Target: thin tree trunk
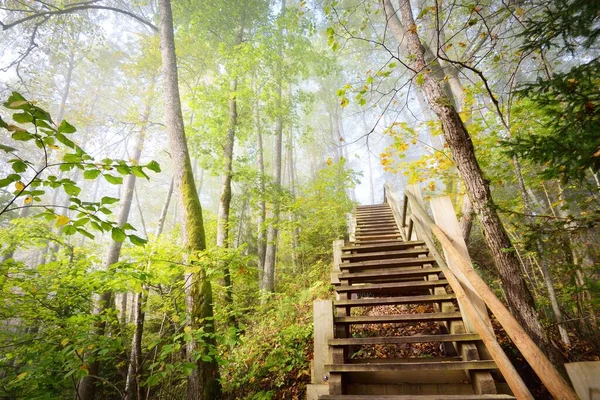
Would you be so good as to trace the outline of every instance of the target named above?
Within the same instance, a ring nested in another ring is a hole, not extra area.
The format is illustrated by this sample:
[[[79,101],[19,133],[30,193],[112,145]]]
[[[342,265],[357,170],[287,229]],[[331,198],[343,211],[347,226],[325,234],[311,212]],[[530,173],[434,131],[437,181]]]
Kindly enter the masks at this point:
[[[157,225],[155,233],[155,239],[158,239],[159,235],[162,233],[167,215],[174,187],[174,177],[171,178],[165,201],[161,210],[160,216]]]
[[[259,197],[259,206],[257,222],[258,233],[257,234],[257,245],[259,276],[259,283],[262,288],[262,282],[264,278],[265,255],[266,251],[266,245],[265,230],[264,226],[266,218],[265,189],[266,191],[265,178],[264,154],[262,134],[259,111],[258,99],[255,105],[255,113],[257,136],[257,165],[259,172],[259,188],[260,192]]]
[[[441,121],[444,135],[460,174],[467,187],[473,207],[479,218],[486,242],[491,252],[501,278],[507,301],[515,316],[530,336],[557,362],[557,355],[544,333],[535,309],[533,298],[521,274],[521,267],[511,242],[496,211],[489,187],[489,183],[484,177],[476,158],[472,141],[458,113],[441,85],[432,74],[425,72],[428,65],[425,59],[425,52],[418,35],[409,0],[400,0],[400,13],[405,30],[406,48],[411,57],[410,66],[414,72],[423,74],[422,89],[430,107]]]
[[[283,84],[282,80],[283,68],[283,47],[280,42],[278,53],[279,57],[277,66],[276,101],[275,107],[277,114],[275,122],[275,130],[274,169],[274,183],[276,187],[280,187],[282,180],[282,149],[283,129],[282,88]],[[277,250],[278,230],[280,207],[280,202],[278,198],[274,202],[270,222],[267,231],[267,240],[265,254],[264,274],[261,288],[263,292],[274,292],[276,255]],[[286,0],[281,0],[281,17],[285,12]],[[282,42],[283,28],[281,28],[279,34]]]
[[[160,36],[166,113],[166,120],[169,148],[173,160],[175,175],[175,181],[180,193],[185,236],[184,245],[189,255],[189,259],[192,265],[197,252],[205,250],[206,246],[201,206],[196,188],[184,129],[179,92],[176,56],[171,5],[169,0],[159,0],[160,20]],[[190,361],[195,362],[197,367],[188,377],[187,394],[188,400],[207,400],[218,399],[222,396],[217,361],[208,355],[209,347],[215,346],[212,303],[212,287],[202,267],[194,265],[192,271],[186,272],[184,281],[189,325],[193,330],[201,328],[208,334],[203,345],[192,339],[186,343],[186,353]]]
[[[238,83],[237,78],[233,78],[230,84],[229,113],[229,119],[223,152],[224,171],[222,172],[221,183],[221,189],[218,213],[216,245],[223,249],[229,248],[229,233],[230,229],[229,224],[230,208],[232,197],[231,181],[233,175],[232,164],[236,129],[238,121],[237,104],[237,87]],[[230,307],[232,303],[233,297],[231,276],[229,266],[223,261],[221,265],[224,275],[223,282],[225,289],[225,303]],[[241,41],[241,27],[240,30],[238,45]]]

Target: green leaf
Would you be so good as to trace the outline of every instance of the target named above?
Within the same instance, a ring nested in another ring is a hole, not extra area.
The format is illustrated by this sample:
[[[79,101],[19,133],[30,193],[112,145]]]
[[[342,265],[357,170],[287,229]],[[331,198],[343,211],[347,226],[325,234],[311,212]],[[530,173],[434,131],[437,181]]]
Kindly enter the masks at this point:
[[[111,235],[112,239],[116,242],[123,242],[127,237],[127,235],[119,228],[112,228]]]
[[[128,235],[130,241],[133,245],[140,246],[144,246],[147,242],[147,240],[135,235]]]
[[[134,175],[137,177],[143,178],[150,179],[148,175],[143,171],[142,167],[136,166],[132,166],[131,169]]]
[[[161,172],[161,169],[159,163],[153,160],[154,161],[150,161],[145,167],[154,172],[159,173]]]
[[[72,133],[76,132],[76,128],[70,124],[65,120],[63,120],[59,126],[58,128],[58,132],[65,133]]]
[[[69,236],[74,234],[77,232],[77,228],[71,225],[65,225],[63,228],[62,233]]]
[[[24,130],[18,130],[12,134],[12,138],[15,140],[22,141],[27,141],[32,139],[33,137],[33,135],[28,132]]]
[[[73,149],[76,147],[73,141],[72,141],[62,134],[57,132],[55,135],[56,139],[63,144],[68,147]]]
[[[104,177],[108,182],[115,185],[122,184],[123,182],[123,178],[107,174],[105,174]]]
[[[18,160],[14,162],[13,161],[12,168],[15,172],[19,173],[23,172],[27,170],[27,164],[24,162],[20,160]]]
[[[79,233],[93,240],[95,237],[95,236],[86,230],[82,228],[76,228]]]
[[[96,179],[101,173],[101,171],[97,169],[89,169],[83,172],[84,179]]]
[[[101,204],[113,204],[119,202],[119,200],[118,198],[114,198],[106,196],[101,198]]]
[[[82,189],[76,186],[77,185],[69,184],[65,184],[64,183],[63,188],[68,195],[73,196],[77,196],[80,194],[81,190]]]
[[[0,188],[5,187],[9,185],[13,182],[11,179],[6,178],[4,179],[0,179]]]
[[[33,121],[33,117],[29,114],[24,112],[22,113],[17,113],[13,114],[13,120],[18,123],[29,123]]]
[[[8,124],[0,117],[0,127],[5,128],[5,129],[8,128]]]

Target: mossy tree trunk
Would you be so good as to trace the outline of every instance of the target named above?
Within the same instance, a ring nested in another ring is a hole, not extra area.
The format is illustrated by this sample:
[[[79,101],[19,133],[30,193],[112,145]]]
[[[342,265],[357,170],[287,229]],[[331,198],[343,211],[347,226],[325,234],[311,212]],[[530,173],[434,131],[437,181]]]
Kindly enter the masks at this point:
[[[209,351],[215,344],[213,318],[212,299],[212,288],[203,268],[195,262],[198,253],[206,248],[201,206],[195,184],[184,128],[178,84],[178,77],[171,5],[169,0],[159,0],[160,22],[160,36],[165,102],[165,110],[169,149],[173,162],[175,185],[180,194],[184,232],[184,243],[188,257],[189,268],[185,274],[185,281],[186,302],[189,326],[194,330],[201,328],[210,335],[202,342],[195,341],[193,333],[186,345],[187,355],[191,361],[196,362],[196,367],[188,378],[187,400],[208,400],[219,399],[221,395],[217,361],[212,358],[208,359]],[[202,356],[195,360],[198,353]]]

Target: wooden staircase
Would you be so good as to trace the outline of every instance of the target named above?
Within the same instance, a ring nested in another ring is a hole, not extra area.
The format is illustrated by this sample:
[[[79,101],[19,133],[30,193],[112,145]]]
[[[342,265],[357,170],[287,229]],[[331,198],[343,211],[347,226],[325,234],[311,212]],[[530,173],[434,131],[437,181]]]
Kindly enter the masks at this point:
[[[513,399],[500,374],[495,373],[496,365],[490,358],[478,335],[467,331],[453,294],[440,268],[424,242],[418,240],[404,241],[391,208],[388,204],[356,207],[354,241],[341,247],[338,263],[340,269],[332,276],[337,298],[333,303],[333,337],[327,341],[332,362],[324,365],[324,377],[329,394],[318,395],[319,400],[362,400],[387,399],[392,400]]]

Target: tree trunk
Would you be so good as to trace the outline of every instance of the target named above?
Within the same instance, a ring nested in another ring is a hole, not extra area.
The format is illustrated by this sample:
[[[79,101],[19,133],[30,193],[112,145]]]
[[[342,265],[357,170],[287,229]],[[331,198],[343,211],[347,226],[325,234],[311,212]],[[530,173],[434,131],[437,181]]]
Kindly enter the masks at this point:
[[[485,179],[477,161],[472,141],[458,113],[441,85],[431,73],[427,73],[427,64],[425,58],[425,52],[418,35],[409,0],[400,0],[400,13],[405,30],[406,48],[411,58],[410,67],[417,74],[421,73],[423,77],[422,89],[430,107],[441,121],[444,135],[460,174],[466,185],[474,209],[478,216],[486,242],[491,252],[502,281],[503,288],[506,294],[506,299],[516,318],[532,338],[536,342],[557,361],[549,340],[545,335],[535,310],[533,298],[521,274],[521,267],[511,242],[496,211],[489,187],[489,182]]]
[[[257,99],[255,106],[255,113],[257,136],[257,165],[259,173],[259,188],[260,192],[259,197],[259,206],[257,222],[258,233],[257,234],[257,245],[259,277],[259,283],[262,288],[262,282],[264,278],[264,271],[266,247],[265,230],[264,226],[266,218],[266,206],[264,197],[266,188],[265,181],[264,153],[259,111],[259,104]]]
[[[194,264],[195,255],[206,248],[201,205],[195,185],[185,134],[180,101],[172,15],[170,0],[159,0],[160,18],[160,36],[166,113],[166,121],[169,147],[175,173],[175,182],[180,194],[185,237],[184,245],[189,255],[188,259],[194,268],[186,273],[185,280],[186,302],[189,326],[193,329],[203,328],[208,335],[205,345],[201,345],[193,339],[187,342],[186,350],[190,361],[195,362],[197,366],[188,378],[187,396],[188,400],[207,400],[218,399],[222,396],[219,380],[218,365],[215,359],[209,356],[209,360],[205,361],[209,348],[215,345],[212,303],[212,288],[203,268]],[[195,358],[200,353],[203,357]]]
[[[237,103],[237,87],[238,83],[237,78],[233,78],[230,84],[229,113],[229,119],[223,152],[224,169],[222,173],[221,182],[220,200],[218,212],[217,229],[216,246],[224,249],[229,248],[229,219],[232,196],[231,182],[233,174],[232,166],[236,127],[238,122]],[[232,284],[229,266],[224,262],[220,263],[224,273],[223,284],[225,288],[225,303],[230,307],[232,300]]]
[[[275,272],[280,206],[280,202],[278,198],[274,202],[269,225],[267,231],[264,272],[261,288],[262,292],[274,292]],[[274,183],[277,188],[281,187],[282,177],[282,149],[283,131],[282,88],[283,84],[282,80],[283,68],[283,47],[280,42],[278,53],[279,51],[278,67],[277,65],[276,102],[275,107],[277,114],[275,122],[275,138],[274,161],[273,165],[274,169]],[[282,17],[285,11],[285,4],[286,0],[282,0],[281,15]],[[283,28],[281,28],[279,34],[282,42]]]
[[[158,239],[163,230],[171,199],[174,187],[174,177],[172,177],[170,181],[169,187],[167,192],[165,201],[161,210],[160,216],[157,225],[155,233],[155,239]]]

